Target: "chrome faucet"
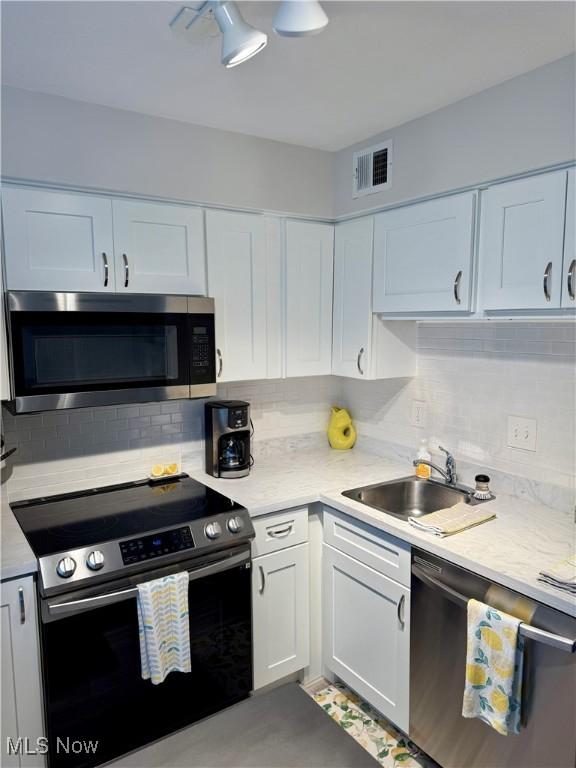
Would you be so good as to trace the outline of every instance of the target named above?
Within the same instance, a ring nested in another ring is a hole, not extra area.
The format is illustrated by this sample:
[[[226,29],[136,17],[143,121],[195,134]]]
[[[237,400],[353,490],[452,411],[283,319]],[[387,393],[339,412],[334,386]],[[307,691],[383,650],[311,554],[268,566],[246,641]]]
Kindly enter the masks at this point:
[[[457,482],[456,462],[452,454],[446,449],[441,446],[438,446],[440,450],[446,454],[445,470],[430,461],[423,459],[415,459],[413,462],[413,466],[418,466],[420,464],[424,464],[442,475],[448,485],[455,486]]]

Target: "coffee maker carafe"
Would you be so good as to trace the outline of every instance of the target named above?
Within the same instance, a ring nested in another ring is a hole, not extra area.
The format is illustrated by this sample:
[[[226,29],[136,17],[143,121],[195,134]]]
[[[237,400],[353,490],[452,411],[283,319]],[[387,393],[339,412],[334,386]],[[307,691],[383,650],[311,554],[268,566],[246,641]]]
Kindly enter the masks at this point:
[[[206,472],[214,477],[231,478],[243,477],[249,474],[251,461],[250,448],[250,421],[249,404],[243,401],[223,400],[221,401],[210,401],[205,404],[205,435],[206,457]]]

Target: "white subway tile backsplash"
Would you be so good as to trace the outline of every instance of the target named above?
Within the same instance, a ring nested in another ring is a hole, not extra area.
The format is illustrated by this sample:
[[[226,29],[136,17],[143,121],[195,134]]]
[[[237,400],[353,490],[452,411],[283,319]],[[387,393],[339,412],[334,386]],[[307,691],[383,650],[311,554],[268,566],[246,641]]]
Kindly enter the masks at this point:
[[[265,440],[288,446],[296,436],[325,433],[331,404],[339,404],[350,408],[359,433],[359,445],[384,441],[403,447],[410,456],[422,437],[429,437],[433,448],[444,442],[463,463],[567,486],[573,477],[575,462],[575,323],[509,322],[483,322],[418,324],[418,375],[413,379],[361,381],[332,376],[229,383],[218,385],[218,398],[249,400],[255,429],[255,452]],[[15,417],[3,410],[3,430],[8,447],[16,445],[18,450],[8,466],[8,492],[20,498],[143,477],[157,461],[181,461],[183,455],[203,464],[203,400],[93,408]],[[535,418],[538,423],[537,451],[533,453],[509,448],[506,443],[506,420],[510,414]],[[412,399],[425,400],[429,414],[425,429],[410,425]]]

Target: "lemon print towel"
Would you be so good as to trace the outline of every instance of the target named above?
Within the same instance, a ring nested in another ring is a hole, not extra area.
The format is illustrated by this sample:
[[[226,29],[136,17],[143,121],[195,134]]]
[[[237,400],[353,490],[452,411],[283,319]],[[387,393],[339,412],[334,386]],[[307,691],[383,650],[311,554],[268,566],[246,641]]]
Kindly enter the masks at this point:
[[[186,571],[138,585],[138,597],[137,602],[142,678],[151,680],[154,685],[161,683],[171,671],[191,672],[188,608],[188,593],[189,577]]]
[[[519,733],[524,641],[518,634],[520,620],[502,611],[498,611],[483,603],[472,599],[468,603],[466,678],[462,715],[466,718],[479,718],[503,735]]]

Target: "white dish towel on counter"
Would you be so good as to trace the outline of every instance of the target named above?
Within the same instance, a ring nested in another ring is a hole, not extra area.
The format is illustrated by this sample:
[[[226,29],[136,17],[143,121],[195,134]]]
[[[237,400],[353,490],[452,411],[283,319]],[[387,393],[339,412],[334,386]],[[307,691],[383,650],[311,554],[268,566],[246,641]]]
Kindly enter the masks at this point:
[[[137,602],[142,678],[151,680],[154,685],[161,684],[170,672],[175,671],[189,673],[191,669],[189,627],[188,592],[189,578],[187,572],[181,572],[138,585],[138,593]]]

